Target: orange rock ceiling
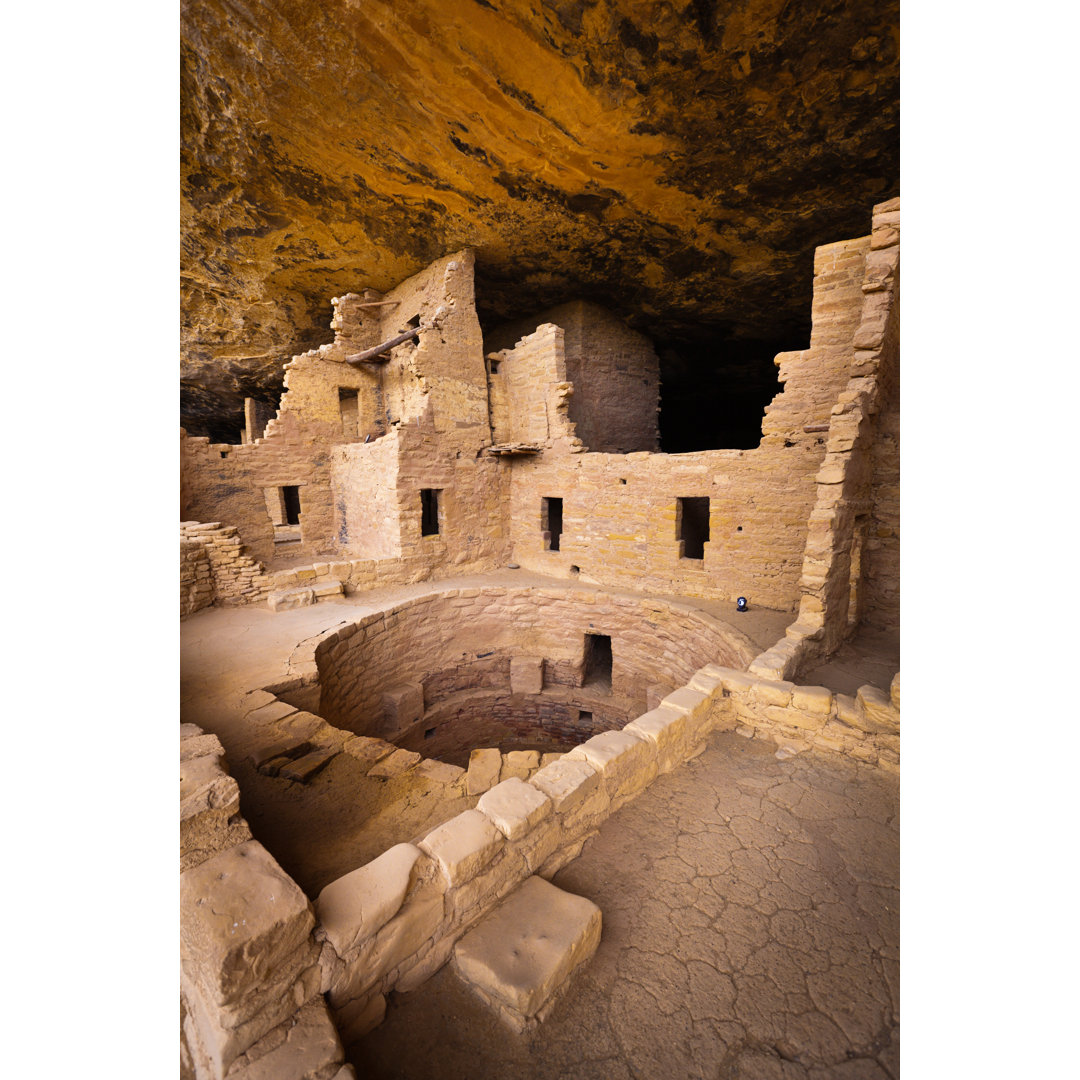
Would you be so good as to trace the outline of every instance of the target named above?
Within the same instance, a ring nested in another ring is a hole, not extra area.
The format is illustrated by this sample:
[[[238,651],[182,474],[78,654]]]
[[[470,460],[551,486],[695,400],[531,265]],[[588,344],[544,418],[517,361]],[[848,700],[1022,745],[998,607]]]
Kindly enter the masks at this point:
[[[329,339],[330,297],[368,287],[386,290],[446,252],[469,246],[477,252],[477,305],[485,328],[579,296],[604,304],[657,341],[670,394],[688,393],[697,376],[730,362],[732,380],[747,378],[743,353],[806,345],[814,246],[867,233],[871,206],[898,193],[898,9],[896,0],[663,0],[577,0],[543,4],[529,0],[261,0],[190,0],[182,5],[181,82],[182,190],[182,416],[193,434],[236,431],[244,395],[273,400],[289,356]]]

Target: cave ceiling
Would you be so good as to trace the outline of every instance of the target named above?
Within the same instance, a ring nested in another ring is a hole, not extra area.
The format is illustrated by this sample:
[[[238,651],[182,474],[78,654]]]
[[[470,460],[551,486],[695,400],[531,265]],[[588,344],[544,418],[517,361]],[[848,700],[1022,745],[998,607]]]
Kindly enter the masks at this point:
[[[872,204],[899,194],[899,6],[890,0],[572,0],[542,4],[531,0],[261,0],[187,0],[181,8],[181,395],[183,420],[195,434],[237,429],[243,396],[273,400],[290,356],[330,340],[331,297],[368,288],[386,290],[443,254],[469,246],[477,253],[477,307],[485,327],[581,296],[605,304],[652,338],[685,378],[749,342],[796,349],[807,344],[813,248],[868,232]]]

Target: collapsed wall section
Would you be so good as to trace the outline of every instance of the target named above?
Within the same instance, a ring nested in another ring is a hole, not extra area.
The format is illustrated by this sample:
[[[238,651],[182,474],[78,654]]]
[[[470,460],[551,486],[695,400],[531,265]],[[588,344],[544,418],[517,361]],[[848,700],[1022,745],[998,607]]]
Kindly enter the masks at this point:
[[[554,324],[562,330],[564,365],[557,378],[573,384],[573,394],[568,403],[568,418],[581,442],[591,451],[618,453],[656,450],[659,445],[659,361],[651,342],[603,307],[581,300],[554,307],[530,318],[499,326],[485,338],[485,351],[509,350],[544,324]]]
[[[719,450],[676,455],[580,453],[577,447],[557,443],[535,458],[516,458],[511,465],[510,526],[514,560],[534,571],[564,575],[577,572],[603,584],[732,600],[743,594],[762,606],[791,611],[796,605],[808,520],[815,498],[815,477],[825,454],[825,438],[831,409],[846,381],[853,354],[853,338],[861,316],[863,271],[870,237],[819,247],[815,259],[813,326],[810,348],[776,357],[783,388],[767,409],[760,446],[754,450]],[[694,544],[686,534],[687,500],[707,500],[706,519]],[[553,549],[543,515],[552,498],[561,500],[561,533],[557,550]]]

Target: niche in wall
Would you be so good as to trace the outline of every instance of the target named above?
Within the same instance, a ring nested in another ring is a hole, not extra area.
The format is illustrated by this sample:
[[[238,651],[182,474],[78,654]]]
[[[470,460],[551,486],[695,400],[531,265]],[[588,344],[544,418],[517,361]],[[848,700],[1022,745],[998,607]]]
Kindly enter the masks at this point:
[[[358,438],[358,418],[359,414],[358,389],[339,388],[339,402],[344,439],[350,440]]]

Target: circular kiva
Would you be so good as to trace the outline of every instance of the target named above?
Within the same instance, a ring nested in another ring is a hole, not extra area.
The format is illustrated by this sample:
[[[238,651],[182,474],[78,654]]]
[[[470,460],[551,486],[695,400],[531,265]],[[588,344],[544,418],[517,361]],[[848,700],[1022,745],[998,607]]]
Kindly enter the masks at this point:
[[[467,766],[470,749],[563,751],[601,731],[620,728],[690,679],[694,672],[709,662],[744,670],[759,650],[738,630],[698,610],[674,602],[571,589],[493,588],[453,590],[406,601],[319,635],[314,650],[320,692],[319,714],[330,724],[356,734],[377,737],[451,764]]]

